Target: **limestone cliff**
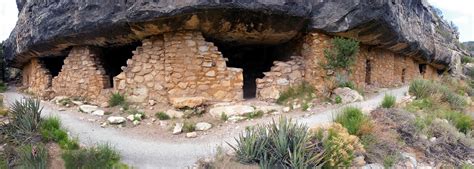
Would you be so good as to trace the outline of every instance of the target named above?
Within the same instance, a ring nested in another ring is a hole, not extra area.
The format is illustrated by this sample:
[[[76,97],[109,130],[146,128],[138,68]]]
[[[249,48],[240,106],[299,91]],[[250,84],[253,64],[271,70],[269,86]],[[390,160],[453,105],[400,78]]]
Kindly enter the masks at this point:
[[[290,40],[299,34],[315,31],[355,38],[366,44],[388,49],[394,52],[416,57],[420,61],[429,63],[440,68],[454,68],[459,61],[458,56],[457,38],[452,30],[438,18],[433,13],[428,4],[423,0],[326,0],[322,1],[310,0],[163,0],[146,1],[142,0],[131,1],[123,0],[112,1],[108,0],[76,1],[65,0],[51,1],[35,1],[17,0],[19,11],[19,19],[15,28],[4,45],[6,60],[13,66],[20,67],[32,57],[40,57],[62,55],[72,46],[84,45],[105,46],[118,45],[140,40],[148,36],[179,30],[199,30],[207,37],[223,41],[253,44],[257,43],[268,44],[276,44]]]

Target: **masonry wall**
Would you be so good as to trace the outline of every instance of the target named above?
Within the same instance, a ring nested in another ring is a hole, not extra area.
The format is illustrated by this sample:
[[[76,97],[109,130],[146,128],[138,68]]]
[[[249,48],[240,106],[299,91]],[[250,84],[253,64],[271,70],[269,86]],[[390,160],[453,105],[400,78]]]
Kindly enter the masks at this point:
[[[40,96],[45,96],[48,94],[47,91],[51,87],[52,81],[52,77],[50,73],[44,66],[37,58],[33,58],[25,66],[22,70],[22,86],[25,87],[26,91],[32,93],[36,94]]]
[[[278,99],[280,93],[288,88],[288,87],[301,84],[304,79],[304,64],[302,56],[292,56],[290,61],[282,62],[284,61],[274,61],[274,65],[269,72],[264,72],[265,77],[256,79],[257,89],[256,94],[257,92],[257,99],[262,100],[274,101],[274,100]]]
[[[184,97],[201,96],[206,98],[210,101],[231,101],[242,100],[243,95],[242,90],[243,82],[242,69],[234,68],[228,68],[224,58],[217,48],[210,42],[206,42],[201,33],[197,32],[178,32],[176,33],[167,33],[162,36],[152,38],[143,41],[143,46],[138,48],[131,59],[127,61],[127,66],[122,73],[115,77],[114,80],[117,91],[130,95],[133,102],[143,102],[147,100],[154,100],[160,102],[167,102],[169,98]]]
[[[359,87],[363,88],[368,85],[378,87],[389,87],[401,85],[410,81],[418,77],[422,77],[432,79],[436,79],[438,76],[435,68],[429,65],[427,66],[426,73],[422,76],[419,71],[418,64],[415,60],[410,57],[399,55],[384,49],[374,48],[361,44],[359,53],[356,57],[356,61],[351,70],[350,80],[354,82]],[[322,69],[321,63],[325,63],[324,50],[330,48],[331,44],[331,37],[324,34],[314,32],[316,33],[310,33],[303,38],[303,43],[301,47],[301,54],[304,59],[305,67],[305,75],[304,79],[314,86],[321,94],[328,94],[331,89],[335,88],[334,79],[335,73],[329,70]],[[365,78],[370,77],[369,80]],[[370,69],[369,73],[366,72]]]
[[[100,50],[90,47],[74,47],[64,61],[64,64],[58,76],[54,77],[52,83],[52,88],[56,95],[72,96],[81,97],[95,103],[100,103],[104,102],[106,98],[101,95],[103,89],[110,88],[109,81],[104,69],[100,60],[101,55]]]

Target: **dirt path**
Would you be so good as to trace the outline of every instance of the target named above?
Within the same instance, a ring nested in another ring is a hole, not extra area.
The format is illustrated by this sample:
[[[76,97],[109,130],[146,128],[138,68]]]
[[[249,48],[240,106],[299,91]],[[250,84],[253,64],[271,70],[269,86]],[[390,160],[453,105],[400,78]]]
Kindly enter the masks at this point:
[[[77,117],[66,111],[58,111],[56,106],[44,101],[43,116],[57,116],[61,118],[64,127],[69,131],[72,136],[77,136],[81,143],[89,146],[105,142],[110,144],[116,148],[121,154],[125,163],[137,168],[184,168],[192,165],[201,157],[211,156],[215,151],[217,146],[226,145],[226,141],[231,142],[236,135],[228,135],[224,137],[217,138],[213,137],[195,142],[190,141],[182,142],[172,142],[159,138],[153,140],[140,138],[140,137],[128,135],[116,128],[102,128],[97,124],[78,119]],[[295,119],[298,121],[306,124],[310,126],[315,124],[328,122],[332,121],[333,114],[348,106],[356,106],[366,110],[371,110],[377,107],[382,100],[385,93],[389,93],[395,96],[400,100],[407,91],[408,87],[404,87],[396,89],[390,90],[381,93],[365,101],[342,106],[334,109],[318,113],[308,117]],[[14,91],[7,91],[5,94],[5,103],[8,105],[18,99],[20,99],[24,96]],[[242,126],[240,129],[246,128]]]

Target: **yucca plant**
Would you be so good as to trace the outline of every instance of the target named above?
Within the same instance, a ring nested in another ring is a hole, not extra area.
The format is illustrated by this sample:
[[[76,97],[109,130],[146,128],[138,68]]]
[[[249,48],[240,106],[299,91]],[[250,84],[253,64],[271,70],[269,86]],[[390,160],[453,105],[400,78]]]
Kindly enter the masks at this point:
[[[4,130],[6,135],[14,142],[20,144],[32,141],[32,140],[38,136],[38,131],[40,127],[41,123],[41,117],[40,119],[42,109],[40,106],[40,101],[37,99],[29,98],[25,98],[19,101],[18,100],[13,103],[9,112],[11,116],[11,121]]]
[[[385,95],[381,104],[381,107],[386,108],[391,108],[395,106],[396,100],[395,96],[391,95]]]
[[[268,141],[266,135],[266,129],[261,126],[257,126],[254,128],[246,128],[245,132],[240,134],[238,138],[236,138],[236,145],[234,146],[228,143],[231,148],[235,150],[238,161],[244,163],[250,164],[252,163],[256,163],[264,159],[265,155],[265,147]]]

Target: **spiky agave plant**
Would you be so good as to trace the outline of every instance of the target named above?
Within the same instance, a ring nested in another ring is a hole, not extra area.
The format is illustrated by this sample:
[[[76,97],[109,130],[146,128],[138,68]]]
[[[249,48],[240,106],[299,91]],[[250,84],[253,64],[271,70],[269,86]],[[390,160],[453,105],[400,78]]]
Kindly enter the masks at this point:
[[[40,106],[40,102],[38,99],[30,98],[25,98],[20,100],[16,100],[12,105],[8,113],[11,115],[11,120],[4,130],[6,135],[14,142],[20,144],[30,142],[39,135],[37,131],[38,131],[40,127],[41,117],[40,119],[42,109]]]

